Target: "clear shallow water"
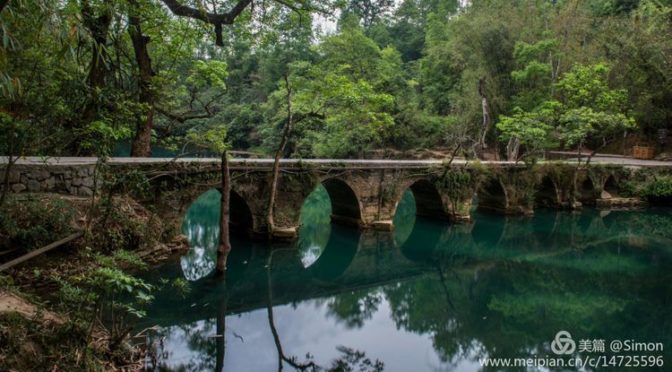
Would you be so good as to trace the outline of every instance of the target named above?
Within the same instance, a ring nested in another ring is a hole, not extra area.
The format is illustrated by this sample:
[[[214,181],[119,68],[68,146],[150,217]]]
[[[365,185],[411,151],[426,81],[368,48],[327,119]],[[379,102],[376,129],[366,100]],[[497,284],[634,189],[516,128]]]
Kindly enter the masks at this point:
[[[329,224],[330,206],[326,192],[319,188],[303,205],[301,238],[295,243],[260,243],[234,237],[225,280],[212,278],[218,234],[218,194],[214,191],[203,195],[188,211],[182,227],[193,249],[178,262],[170,263],[151,273],[150,281],[184,278],[190,282],[190,292],[182,296],[174,290],[160,291],[141,326],[159,325],[160,329],[149,338],[161,355],[155,363],[165,370],[277,371],[279,351],[300,363],[310,360],[323,367],[331,367],[335,360],[352,361],[355,352],[364,353],[359,360],[382,361],[385,371],[483,370],[479,361],[485,357],[517,358],[552,355],[550,344],[558,330],[570,331],[574,339],[634,340],[644,342],[662,342],[666,350],[647,354],[664,355],[666,364],[672,363],[672,215],[669,210],[603,212],[588,210],[578,213],[538,210],[534,218],[508,218],[474,212],[475,224],[450,226],[443,222],[415,218],[413,194],[406,194],[395,216],[395,233],[364,232]],[[294,370],[288,362],[282,362],[287,370]]]

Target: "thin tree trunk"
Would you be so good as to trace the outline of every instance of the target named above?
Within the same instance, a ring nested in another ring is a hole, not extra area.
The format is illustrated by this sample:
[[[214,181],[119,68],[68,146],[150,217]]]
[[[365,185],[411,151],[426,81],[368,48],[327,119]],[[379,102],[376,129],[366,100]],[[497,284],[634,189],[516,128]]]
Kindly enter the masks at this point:
[[[148,52],[147,46],[150,40],[147,36],[143,35],[139,16],[135,13],[137,10],[137,3],[131,1],[132,10],[133,14],[129,16],[129,33],[134,49],[136,62],[138,66],[139,74],[139,102],[146,107],[145,114],[138,118],[136,126],[136,133],[131,145],[131,157],[147,157],[151,156],[151,133],[153,125],[154,109],[154,97],[152,92],[151,81],[154,74],[151,59]]]
[[[483,77],[479,81],[478,91],[481,98],[482,111],[482,115],[483,119],[481,132],[478,144],[481,150],[486,149],[487,145],[485,139],[491,123],[491,121],[488,102],[485,93],[485,81]]]
[[[298,363],[294,357],[288,357],[284,352],[281,342],[280,337],[274,322],[273,307],[272,300],[273,296],[272,285],[272,274],[271,276],[273,252],[270,252],[266,267],[267,279],[267,315],[270,327],[276,348],[278,357],[278,371],[282,371],[283,367],[283,362],[288,364],[295,369],[303,371],[308,370],[316,370],[317,367],[313,361],[309,361],[306,363]]]
[[[230,200],[231,184],[228,157],[227,151],[222,152],[221,165],[221,176],[222,180],[221,187],[220,222],[220,236],[217,254],[217,261],[216,270],[218,274],[223,274],[226,269],[227,258],[231,248],[229,234],[230,204]]]
[[[577,154],[577,165],[574,171],[572,182],[572,188],[570,206],[573,209],[577,201],[578,187],[577,183],[578,181],[578,175],[580,170],[581,164],[581,149],[583,144],[583,140],[579,144]]]
[[[225,331],[226,333],[226,307],[227,301],[226,296],[221,300],[218,309],[217,320],[216,351],[216,361],[215,372],[222,372],[224,369],[224,363],[226,344]]]
[[[110,26],[112,21],[112,16],[108,8],[101,15],[96,16],[88,0],[83,0],[81,3],[82,10],[81,11],[84,25],[86,26],[92,36],[91,51],[91,60],[87,79],[87,83],[91,93],[91,98],[84,109],[82,115],[83,122],[87,124],[97,119],[99,109],[98,98],[99,91],[105,86],[107,73],[107,69],[106,62],[107,54],[105,50]]]
[[[273,166],[271,187],[269,200],[267,220],[269,235],[272,234],[275,228],[274,213],[274,208],[277,191],[277,186],[279,175],[280,160],[285,149],[292,126],[293,119],[292,102],[292,92],[287,73],[284,77],[287,91],[286,101],[287,107],[287,121],[284,127],[281,141],[276,151]]]
[[[508,143],[506,148],[507,154],[507,160],[510,161],[516,161],[516,163],[519,159],[518,155],[520,146],[520,142],[518,138],[516,137],[511,137]]]
[[[461,144],[458,144],[451,154],[447,165],[450,166],[456,157],[462,146]]]
[[[11,169],[14,164],[18,159],[20,157],[16,156],[16,157],[12,156],[12,151],[11,149],[8,155],[8,161],[5,168],[4,173],[2,194],[0,194],[0,210],[4,204],[6,197],[9,192],[9,180]],[[13,147],[10,143],[10,149]]]

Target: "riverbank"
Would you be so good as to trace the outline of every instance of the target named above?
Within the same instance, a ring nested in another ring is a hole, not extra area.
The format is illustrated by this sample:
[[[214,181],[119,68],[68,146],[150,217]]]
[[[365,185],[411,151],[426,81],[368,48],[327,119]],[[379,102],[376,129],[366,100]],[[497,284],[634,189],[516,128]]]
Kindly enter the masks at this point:
[[[83,236],[48,253],[0,273],[0,365],[9,370],[141,370],[143,366],[144,349],[132,343],[129,324],[130,317],[142,315],[142,306],[149,301],[155,288],[134,277],[133,273],[186,250],[188,246],[184,238],[164,225],[156,214],[146,209],[129,197],[121,196],[105,200],[50,194],[23,194],[10,196],[0,215],[0,248],[3,263],[61,238],[75,231],[83,231]]]

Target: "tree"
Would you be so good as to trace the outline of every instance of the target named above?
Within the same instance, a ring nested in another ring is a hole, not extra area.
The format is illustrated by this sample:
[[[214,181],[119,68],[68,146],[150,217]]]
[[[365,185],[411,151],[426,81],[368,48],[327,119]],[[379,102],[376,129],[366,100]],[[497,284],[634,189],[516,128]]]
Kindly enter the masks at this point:
[[[560,138],[567,148],[577,146],[579,153],[584,145],[590,146],[592,150],[586,161],[587,164],[595,153],[614,140],[625,131],[635,129],[637,125],[633,118],[627,116],[627,91],[623,89],[610,89],[607,79],[610,69],[608,65],[601,63],[589,66],[577,65],[558,82],[557,87],[561,102],[559,121]]]
[[[534,162],[539,155],[543,155],[543,151],[552,148],[556,143],[554,136],[554,127],[553,127],[555,112],[557,108],[557,102],[548,102],[545,106],[536,110],[529,112],[524,111],[520,108],[516,107],[512,116],[501,116],[497,128],[500,133],[500,139],[510,145],[507,147],[508,159],[518,161],[522,159],[529,160]],[[522,146],[526,152],[519,154],[518,150],[509,148],[513,142],[517,146]]]
[[[226,269],[227,257],[231,250],[229,228],[230,212],[231,179],[230,175],[228,155],[229,144],[226,140],[226,126],[218,126],[202,131],[191,131],[188,136],[191,142],[200,146],[205,147],[220,154],[221,162],[220,173],[221,181],[220,222],[220,234],[217,255],[216,271],[218,275],[223,275]]]

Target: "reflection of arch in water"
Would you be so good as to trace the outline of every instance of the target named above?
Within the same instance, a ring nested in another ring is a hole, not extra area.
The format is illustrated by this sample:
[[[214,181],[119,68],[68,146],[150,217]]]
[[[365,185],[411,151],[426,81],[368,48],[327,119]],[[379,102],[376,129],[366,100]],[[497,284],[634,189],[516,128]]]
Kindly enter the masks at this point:
[[[331,218],[332,222],[342,224],[359,226],[362,224],[361,209],[359,201],[353,189],[345,181],[335,178],[330,178],[322,182],[322,184],[328,193],[331,204],[332,213]]]
[[[219,241],[219,225],[221,201],[221,195],[219,190],[211,189],[200,195],[189,207],[183,218],[182,231],[188,238],[190,249],[181,259],[181,265],[184,276],[189,280],[196,280],[207,276],[214,270],[216,259],[216,252]],[[243,199],[236,192],[232,191],[230,209],[230,228],[233,235],[247,236],[252,230],[253,224],[252,215],[249,208]],[[240,248],[243,244],[234,239],[232,243],[232,252],[231,262],[235,262],[238,256],[246,254],[244,249]]]
[[[345,272],[352,262],[357,252],[361,234],[359,230],[343,226],[334,225],[331,229],[328,242],[315,262],[306,268],[312,277],[325,281],[329,281],[337,279]]]
[[[556,229],[559,223],[559,216],[561,212],[547,209],[536,213],[530,222],[532,226],[534,235],[542,245],[551,246],[555,237]]]
[[[425,220],[433,219],[432,224],[444,227],[446,223],[441,221],[449,220],[449,214],[443,199],[435,185],[427,179],[420,179],[412,183],[402,194],[399,200],[396,204],[396,208],[394,216],[395,236],[396,244],[401,247],[404,247],[406,241],[413,241],[413,231],[416,231],[417,219],[419,216]]]
[[[535,207],[551,208],[556,207],[560,205],[560,199],[557,186],[553,180],[549,176],[545,176],[539,185],[535,195]]]
[[[498,245],[504,233],[506,218],[500,215],[488,214],[484,214],[480,213],[475,219],[475,222],[471,232],[474,242],[479,245],[483,245],[487,247],[494,247]]]
[[[426,262],[432,259],[434,252],[439,244],[442,235],[444,231],[448,226],[444,222],[429,218],[417,216],[413,228],[409,236],[400,248],[402,254],[411,261],[422,262]]]
[[[484,211],[505,212],[508,207],[508,197],[506,191],[501,182],[498,178],[490,178],[481,184],[477,191],[478,209]]]

